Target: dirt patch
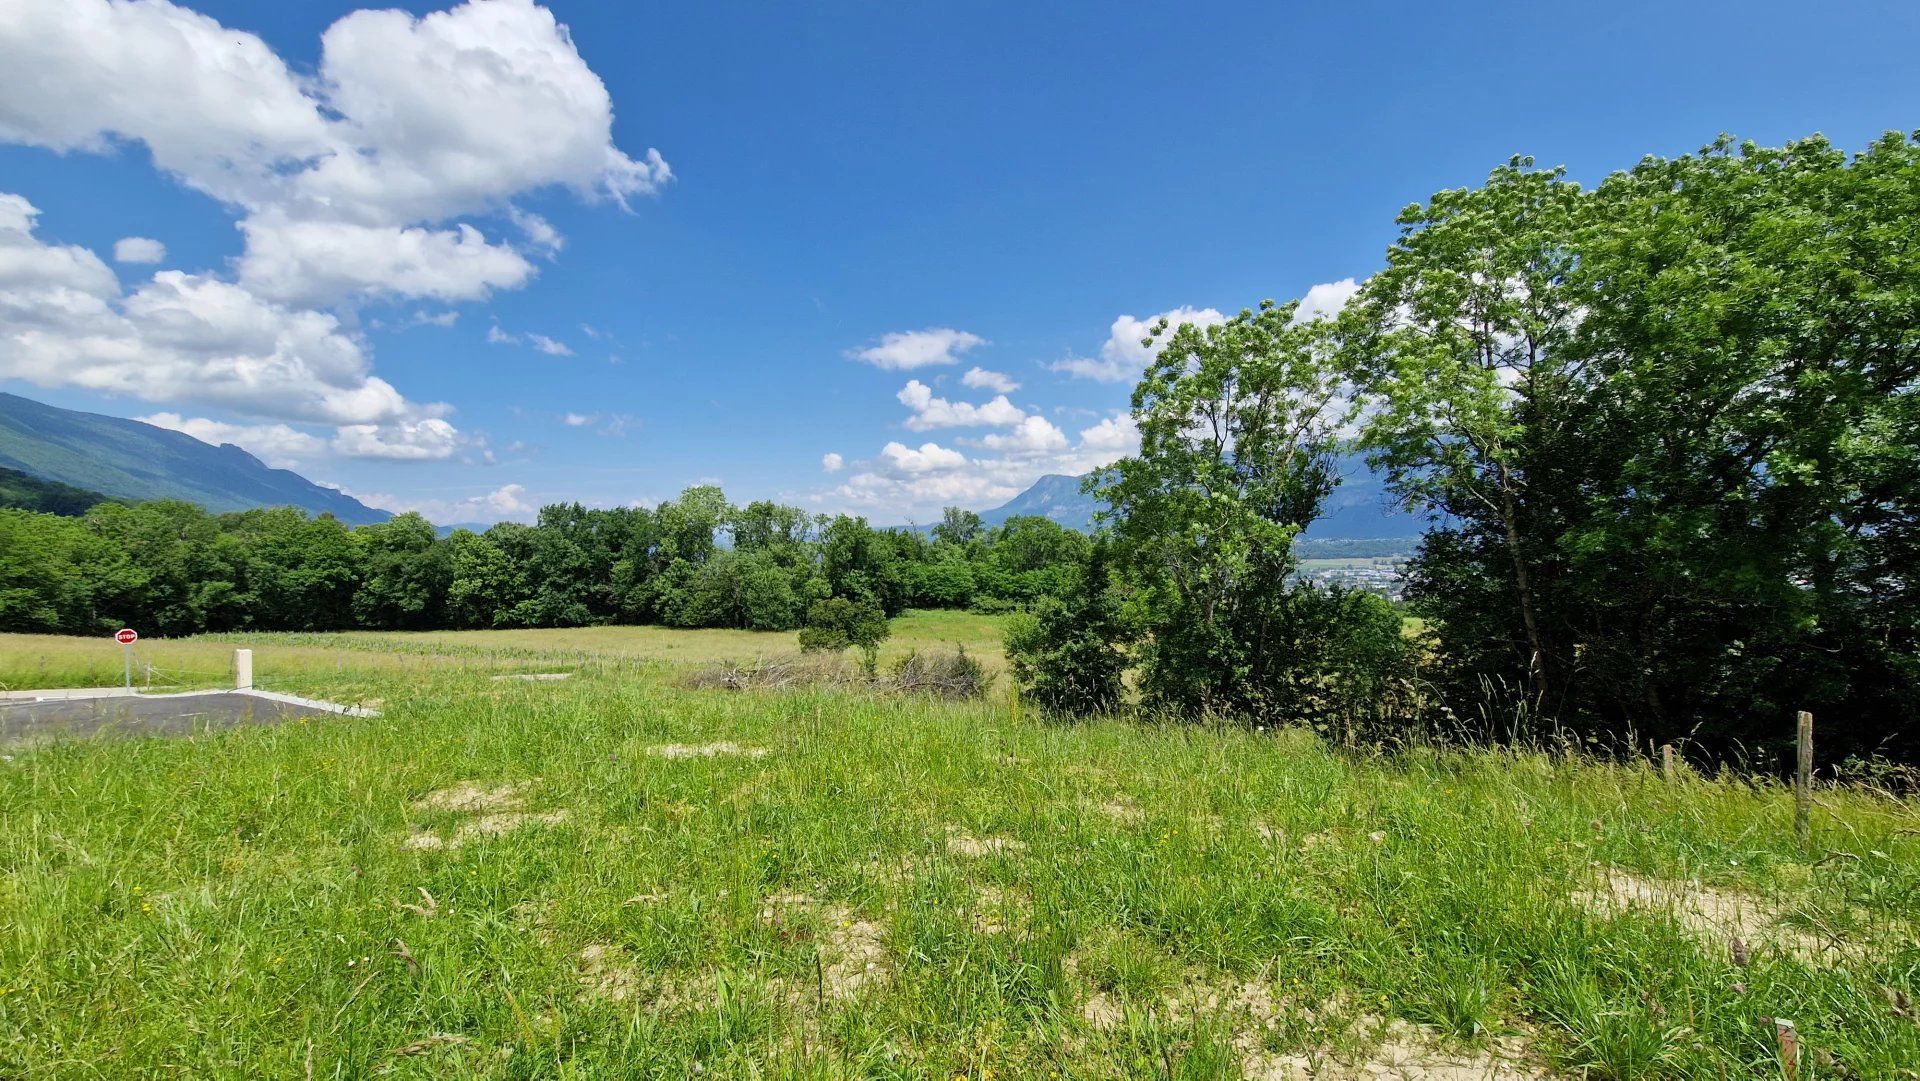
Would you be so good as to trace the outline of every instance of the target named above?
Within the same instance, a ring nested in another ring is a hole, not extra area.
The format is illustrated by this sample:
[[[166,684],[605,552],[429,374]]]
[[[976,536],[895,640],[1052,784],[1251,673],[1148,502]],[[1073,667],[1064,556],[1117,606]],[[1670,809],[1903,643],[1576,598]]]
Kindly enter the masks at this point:
[[[1007,933],[1009,921],[1024,920],[1030,904],[1024,895],[992,884],[983,884],[977,888],[975,901],[969,914],[974,931],[981,934],[997,935]]]
[[[1136,826],[1142,823],[1146,816],[1144,811],[1131,797],[1119,795],[1097,805],[1097,811],[1122,826]]]
[[[1352,1020],[1351,1005],[1339,1000],[1304,1007],[1283,997],[1265,972],[1252,978],[1203,979],[1192,975],[1181,985],[1136,1009],[1150,1010],[1170,1020],[1185,1021],[1208,1015],[1230,1022],[1244,1077],[1258,1081],[1545,1081],[1550,1076],[1529,1064],[1524,1043],[1516,1038],[1498,1039],[1480,1047],[1458,1048],[1444,1045],[1434,1031],[1402,1021],[1361,1014]],[[1344,1042],[1357,1049],[1337,1050],[1330,1047],[1281,1052],[1266,1050],[1267,1035],[1280,1030],[1291,1014],[1315,1032],[1346,1031],[1356,1038]],[[1127,1000],[1119,994],[1096,989],[1084,999],[1079,1013],[1089,1028],[1110,1033],[1124,1024]],[[1065,965],[1070,977],[1079,978],[1081,959],[1070,954]]]
[[[897,888],[908,885],[915,881],[921,870],[921,861],[913,856],[902,855],[871,859],[860,866],[862,874],[873,881]]]
[[[488,788],[469,782],[437,790],[413,802],[412,807],[415,811],[463,813],[504,810],[517,807],[522,803],[525,791],[531,784],[530,780]]]
[[[979,838],[960,830],[951,830],[947,842],[948,851],[957,855],[977,858],[995,854],[1024,851],[1027,847],[1025,843],[1014,838],[996,837]]]
[[[403,843],[404,847],[414,850],[454,849],[478,839],[499,837],[524,827],[535,825],[555,826],[568,818],[568,811],[558,810],[537,813],[520,810],[532,781],[522,781],[490,788],[470,782],[434,791],[411,804],[414,811],[478,815],[460,823],[449,834],[416,828]]]
[[[1808,932],[1782,925],[1780,911],[1757,898],[1692,882],[1672,882],[1646,878],[1608,869],[1598,887],[1573,894],[1575,903],[1604,916],[1639,910],[1668,913],[1689,933],[1724,944],[1732,950],[1735,938],[1744,943],[1769,941],[1801,957],[1815,957],[1834,944]]]
[[[765,748],[743,746],[729,741],[721,741],[695,745],[681,744],[667,744],[648,747],[645,752],[651,756],[673,759],[725,756],[737,756],[755,758],[763,757],[769,753]]]
[[[624,952],[618,945],[604,944],[593,944],[586,947],[577,955],[578,973],[581,997],[619,1003],[634,998],[640,991],[641,979]]]
[[[811,914],[824,928],[818,939],[820,965],[817,987],[799,989],[780,979],[768,981],[770,989],[782,998],[811,997],[817,992],[836,1001],[851,998],[862,988],[882,984],[890,978],[884,941],[887,929],[879,922],[862,918],[848,905],[820,902],[802,893],[778,893],[763,898],[759,919],[777,926],[786,924],[793,909]]]
[[[567,820],[568,812],[562,809],[539,813],[512,811],[489,814],[461,824],[452,833],[444,835],[429,831],[415,831],[403,843],[406,848],[417,850],[456,849],[473,841],[484,838],[496,838],[529,825],[556,825]]]
[[[885,946],[885,928],[877,922],[860,918],[847,907],[834,905],[825,907],[820,914],[827,927],[822,943],[822,982],[825,993],[829,998],[842,999],[853,997],[861,988],[885,983],[889,976]]]
[[[1514,1038],[1499,1040],[1484,1048],[1455,1049],[1442,1046],[1431,1031],[1397,1020],[1382,1023],[1376,1018],[1364,1018],[1363,1023],[1371,1048],[1363,1052],[1337,1053],[1323,1051],[1272,1053],[1258,1049],[1254,1040],[1242,1038],[1242,1074],[1253,1081],[1546,1081],[1550,1076],[1526,1063],[1523,1043]]]

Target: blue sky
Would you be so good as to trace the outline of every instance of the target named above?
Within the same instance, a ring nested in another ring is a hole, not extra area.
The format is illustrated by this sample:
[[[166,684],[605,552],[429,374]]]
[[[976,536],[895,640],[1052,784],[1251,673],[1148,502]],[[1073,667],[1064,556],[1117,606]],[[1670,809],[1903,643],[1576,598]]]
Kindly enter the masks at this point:
[[[1525,152],[1590,182],[1647,154],[1683,154],[1725,131],[1771,143],[1819,131],[1848,148],[1920,121],[1920,82],[1911,59],[1920,13],[1913,3],[1477,4],[1470,13],[1410,5],[621,4],[509,0],[381,14],[346,5],[0,0],[0,113],[0,388],[70,407],[152,419],[240,445],[388,508],[419,508],[440,522],[525,517],[543,501],[655,502],[696,481],[721,481],[736,500],[771,497],[888,522],[929,518],[943,503],[993,507],[1044,472],[1082,471],[1127,449],[1126,393],[1140,359],[1129,321],[1180,309],[1232,311],[1269,296],[1333,302],[1378,265],[1399,208]]]

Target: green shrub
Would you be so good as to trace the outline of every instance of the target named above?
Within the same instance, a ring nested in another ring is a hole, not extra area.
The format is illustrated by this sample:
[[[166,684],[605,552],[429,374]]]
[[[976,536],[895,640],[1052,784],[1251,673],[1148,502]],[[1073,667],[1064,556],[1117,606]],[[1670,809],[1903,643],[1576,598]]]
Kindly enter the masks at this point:
[[[869,600],[853,600],[843,597],[831,597],[817,602],[810,608],[806,624],[799,632],[799,644],[803,652],[840,651],[857,647],[862,653],[862,666],[869,679],[877,676],[878,646],[891,634],[887,619],[880,606]]]
[[[1004,645],[1014,677],[1025,695],[1046,713],[1073,716],[1103,713],[1115,709],[1122,702],[1128,658],[1123,648],[1132,638],[1111,592],[1104,545],[1095,547],[1087,565],[1065,598],[1044,598],[1031,613],[1015,614],[1004,632]]]

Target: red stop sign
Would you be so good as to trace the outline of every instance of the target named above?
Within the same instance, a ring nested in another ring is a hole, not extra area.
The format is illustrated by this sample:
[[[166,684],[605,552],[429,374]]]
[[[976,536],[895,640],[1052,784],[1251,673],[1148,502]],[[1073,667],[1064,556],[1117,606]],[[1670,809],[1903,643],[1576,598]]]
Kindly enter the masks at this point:
[[[124,645],[129,645],[133,643],[137,640],[138,636],[137,632],[130,628],[125,628],[118,631],[114,636],[117,642]]]

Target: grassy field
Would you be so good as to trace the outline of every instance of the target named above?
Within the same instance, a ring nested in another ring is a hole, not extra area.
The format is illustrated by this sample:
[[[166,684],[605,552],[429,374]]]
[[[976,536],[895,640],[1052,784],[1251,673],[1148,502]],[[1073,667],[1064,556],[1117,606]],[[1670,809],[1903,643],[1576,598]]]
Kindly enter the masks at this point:
[[[384,679],[451,670],[489,672],[628,669],[749,660],[797,652],[795,633],[615,626],[554,629],[443,632],[260,633],[205,635],[182,639],[143,638],[135,647],[135,683],[161,691],[231,686],[233,649],[254,648],[256,683],[272,689],[358,698],[377,690]],[[81,638],[47,635],[0,635],[0,690],[116,686],[124,680],[121,648],[108,637]],[[1001,667],[1000,630],[1003,618],[958,611],[914,610],[892,620],[892,636],[880,652],[883,664],[917,649],[964,647],[992,669]]]
[[[1911,1078],[1920,1059],[1920,811],[1862,791],[1822,791],[1810,848],[1794,843],[1789,795],[1774,785],[1688,775],[1670,786],[1645,767],[1491,752],[1338,753],[1309,734],[1039,722],[1005,697],[955,704],[837,690],[772,693],[686,690],[687,660],[780,652],[785,638],[609,628],[595,631],[269,638],[253,641],[261,670],[316,692],[380,698],[383,714],[176,740],[88,741],[12,749],[0,767],[0,1077],[1009,1077],[1781,1078],[1774,1017],[1796,1023],[1802,1077]],[[87,671],[89,642],[0,636],[7,677]],[[893,650],[942,639],[988,648],[990,622],[923,615],[898,625]],[[148,648],[214,668],[233,642],[193,640]],[[566,682],[495,681],[573,658]]]

